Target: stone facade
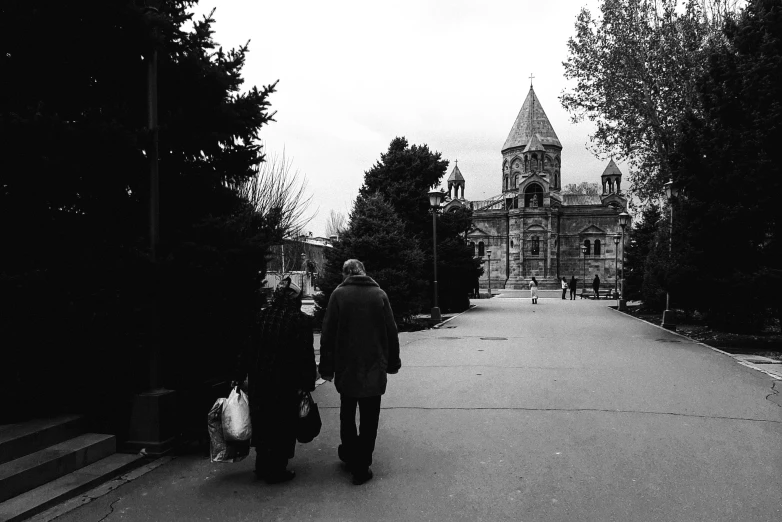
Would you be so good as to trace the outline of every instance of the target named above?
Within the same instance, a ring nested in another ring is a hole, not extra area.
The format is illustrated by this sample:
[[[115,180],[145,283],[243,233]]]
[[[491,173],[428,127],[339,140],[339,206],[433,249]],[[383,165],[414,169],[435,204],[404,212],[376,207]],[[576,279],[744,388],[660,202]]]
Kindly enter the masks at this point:
[[[530,277],[535,276],[541,288],[559,288],[558,278],[575,276],[580,281],[586,276],[588,288],[595,274],[599,275],[604,287],[613,286],[617,276],[615,236],[621,234],[617,216],[626,209],[626,200],[621,191],[621,173],[612,159],[601,176],[602,195],[562,194],[561,161],[562,147],[532,87],[501,151],[501,194],[485,201],[469,201],[464,198],[464,178],[456,166],[449,180],[449,194],[456,178],[460,181],[461,199],[457,193],[445,207],[445,211],[457,205],[466,205],[474,210],[473,223],[467,235],[468,241],[486,262],[481,287],[487,287],[490,267],[492,288],[528,288]],[[589,251],[585,257],[582,253],[582,245],[588,245]]]

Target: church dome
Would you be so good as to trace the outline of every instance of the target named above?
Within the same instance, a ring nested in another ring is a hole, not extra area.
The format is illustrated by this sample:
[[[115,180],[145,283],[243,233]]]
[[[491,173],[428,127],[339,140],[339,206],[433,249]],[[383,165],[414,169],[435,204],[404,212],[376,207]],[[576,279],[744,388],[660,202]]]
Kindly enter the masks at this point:
[[[561,149],[562,146],[535,93],[531,86],[529,92],[520,110],[509,134],[503,146],[502,151],[518,147],[522,148],[528,145],[533,136],[545,146],[554,146]]]

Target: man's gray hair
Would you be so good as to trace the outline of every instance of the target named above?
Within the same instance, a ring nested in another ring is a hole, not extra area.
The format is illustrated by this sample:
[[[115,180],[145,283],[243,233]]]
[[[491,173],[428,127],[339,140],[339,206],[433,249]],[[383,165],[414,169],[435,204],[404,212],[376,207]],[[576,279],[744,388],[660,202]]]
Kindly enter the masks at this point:
[[[366,275],[365,269],[363,263],[356,259],[348,259],[343,265],[342,272],[343,276],[360,275]]]

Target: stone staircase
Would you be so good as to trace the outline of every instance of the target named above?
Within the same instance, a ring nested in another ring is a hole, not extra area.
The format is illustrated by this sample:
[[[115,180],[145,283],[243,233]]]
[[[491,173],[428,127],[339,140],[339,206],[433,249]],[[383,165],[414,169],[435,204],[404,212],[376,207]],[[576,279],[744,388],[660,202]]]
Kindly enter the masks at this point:
[[[39,419],[17,424],[0,425],[0,522],[24,520],[143,463],[145,459],[141,456],[116,453],[116,438],[112,435],[88,433],[86,419],[79,415],[64,415],[55,418]]]
[[[546,290],[561,290],[561,283],[555,276],[551,277],[540,277],[536,276],[539,291]],[[505,284],[504,288],[508,289],[525,290],[529,290],[529,278],[521,278],[511,277]]]

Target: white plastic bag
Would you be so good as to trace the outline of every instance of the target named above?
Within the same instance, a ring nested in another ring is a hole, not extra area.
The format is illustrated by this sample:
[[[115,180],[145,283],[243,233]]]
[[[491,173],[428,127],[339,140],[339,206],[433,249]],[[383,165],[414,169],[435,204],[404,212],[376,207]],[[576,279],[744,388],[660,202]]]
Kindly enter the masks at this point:
[[[250,440],[236,442],[232,441],[228,442],[224,440],[222,422],[223,408],[226,398],[220,398],[215,403],[208,415],[208,429],[210,437],[210,456],[212,462],[239,462],[249,455],[250,447]]]
[[[249,404],[247,395],[237,387],[235,387],[223,404],[222,421],[224,439],[227,441],[246,441],[251,439],[252,433],[252,429]]]

